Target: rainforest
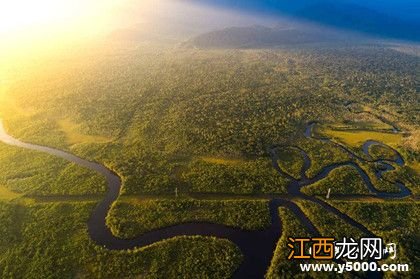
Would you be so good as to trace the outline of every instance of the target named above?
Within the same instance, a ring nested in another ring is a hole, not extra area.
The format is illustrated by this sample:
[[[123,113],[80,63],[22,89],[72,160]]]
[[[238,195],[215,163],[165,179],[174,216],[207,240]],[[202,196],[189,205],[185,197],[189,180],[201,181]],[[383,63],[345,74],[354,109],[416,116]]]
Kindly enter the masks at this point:
[[[409,264],[409,271],[365,272],[359,271],[344,273],[343,278],[418,278],[420,263],[420,170],[419,95],[420,47],[410,32],[397,36],[349,31],[314,23],[290,21],[289,15],[285,18],[273,18],[273,14],[253,16],[224,7],[194,7],[194,17],[187,19],[168,17],[165,26],[140,24],[114,30],[96,41],[59,48],[55,51],[19,50],[2,55],[0,105],[0,278],[337,278],[337,274],[329,272],[302,271],[298,264],[321,262],[317,260],[288,260],[290,237],[378,237],[397,246],[397,257],[378,260],[379,264]],[[202,13],[217,18],[204,29],[196,24]],[[192,5],[189,1],[180,1],[179,13]],[[173,11],[173,2],[166,9]]]

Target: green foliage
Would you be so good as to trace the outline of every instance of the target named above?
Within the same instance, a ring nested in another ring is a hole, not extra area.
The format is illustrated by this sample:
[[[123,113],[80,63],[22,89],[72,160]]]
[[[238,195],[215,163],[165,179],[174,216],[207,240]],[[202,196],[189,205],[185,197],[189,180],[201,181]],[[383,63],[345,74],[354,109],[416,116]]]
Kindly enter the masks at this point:
[[[279,147],[281,148],[276,148],[276,153],[279,157],[278,162],[280,168],[289,175],[296,179],[300,179],[301,175],[301,171],[304,163],[303,158],[300,151],[296,149]]]
[[[410,273],[395,273],[387,274],[387,278],[416,278],[420,275],[417,267],[420,263],[418,256],[418,252],[420,249],[420,245],[419,241],[420,237],[419,230],[420,222],[418,217],[420,213],[420,202],[413,202],[378,202],[374,203],[370,202],[352,202],[336,201],[331,203],[342,211],[363,224],[378,235],[384,238],[385,243],[397,243],[397,258],[394,260],[390,259],[383,261],[387,263],[398,263],[409,264],[410,268]]]
[[[389,180],[390,181],[401,181],[411,190],[414,195],[419,195],[420,193],[420,174],[417,172],[412,168],[408,166],[403,166],[394,171],[385,173],[384,175],[385,179]]]
[[[152,279],[165,278],[209,278],[224,279],[230,278],[242,261],[242,256],[240,250],[232,243],[226,240],[207,237],[182,237],[182,236],[154,244],[146,248],[127,252],[110,252],[100,248],[96,247],[96,257],[87,267],[86,273],[82,274],[80,278],[90,278],[94,277],[107,278],[119,278],[123,277],[132,278],[148,278]]]
[[[305,187],[301,190],[306,194],[311,195],[317,195],[324,196],[328,193],[328,189],[332,188],[331,189],[331,195],[338,194],[369,194],[369,191],[362,178],[356,169],[350,166],[344,166],[335,169],[331,171],[329,175],[325,178],[315,183]]]
[[[399,112],[386,117],[415,130],[418,120],[414,111],[418,100],[414,84],[417,76],[415,59],[405,54],[377,47],[365,48],[281,50],[209,50],[171,49],[139,47],[132,51],[101,51],[107,55],[88,57],[73,57],[61,65],[42,64],[44,70],[22,76],[21,82],[12,85],[0,108],[8,128],[12,134],[27,141],[49,145],[71,150],[82,157],[104,162],[124,177],[124,193],[150,193],[159,194],[172,192],[178,182],[171,177],[175,166],[172,161],[179,156],[190,158],[211,154],[217,156],[232,156],[267,159],[267,147],[273,144],[298,145],[309,153],[313,163],[307,174],[312,177],[323,167],[334,162],[346,160],[348,156],[330,144],[303,138],[302,130],[306,122],[313,120],[332,123],[353,121],[363,117],[349,111],[344,104],[353,101],[364,103],[381,110]],[[257,176],[247,177],[251,186],[241,184],[239,192],[252,192],[261,179]],[[205,182],[197,186],[200,190],[213,188]],[[241,182],[241,171],[229,180]],[[233,192],[232,184],[219,188]],[[263,192],[281,192],[275,186]],[[298,167],[297,161],[290,171],[295,175]],[[188,159],[181,164],[189,164]]]
[[[372,145],[369,149],[369,153],[373,159],[386,159],[394,161],[397,157],[395,152],[391,149],[385,146],[379,145]]]
[[[17,147],[13,147],[0,143],[0,179],[0,184],[15,192],[30,195],[46,196],[51,195],[77,195],[103,193],[106,187],[105,180],[102,176],[93,171],[82,168],[59,158],[34,151],[25,150]]]
[[[21,206],[3,202],[0,201],[0,220],[2,225],[0,227],[0,253],[2,253],[11,246],[10,245],[18,241],[21,237],[21,231],[22,213],[25,209]]]
[[[4,186],[0,186],[0,200],[7,201],[9,201],[18,198],[22,196],[22,194],[17,193],[10,190]]]
[[[362,202],[358,203],[354,202],[334,201],[333,204],[356,219],[364,223],[373,231],[379,234],[388,232],[392,230],[396,230],[402,233],[402,232],[414,234],[418,232],[419,220],[417,217],[420,212],[420,203],[416,202],[410,202],[406,203],[398,202],[389,202],[383,203],[379,202],[373,203]]]
[[[227,240],[203,237],[179,237],[163,241],[144,248],[130,251],[110,251],[94,245],[90,240],[87,234],[86,223],[93,208],[94,204],[90,203],[55,203],[30,206],[22,208],[16,204],[0,204],[0,221],[2,225],[0,231],[2,238],[0,244],[0,278],[140,278],[228,278],[238,266],[242,259],[239,249]],[[19,222],[10,219],[19,216]]]
[[[153,49],[140,46],[134,49],[63,59],[58,63],[42,63],[42,69],[18,77],[19,83],[12,84],[0,102],[0,112],[10,133],[23,140],[68,150],[84,158],[101,162],[123,177],[123,194],[172,194],[176,186],[184,194],[196,192],[240,194],[285,193],[287,181],[271,168],[266,148],[274,144],[299,146],[307,152],[312,162],[307,174],[311,178],[327,165],[350,160],[349,156],[333,144],[305,138],[302,131],[308,121],[317,120],[323,123],[372,123],[372,116],[352,112],[343,104],[355,101],[360,108],[367,104],[410,132],[418,131],[418,58],[380,47],[358,47],[288,50],[227,50]],[[242,260],[238,248],[228,241],[201,237],[179,237],[133,251],[109,251],[90,242],[86,229],[86,223],[94,204],[85,202],[24,204],[21,198],[8,204],[0,203],[0,278],[229,278]],[[258,228],[266,225],[269,220],[265,202],[235,201],[160,200],[132,204],[122,201],[116,202],[107,221],[116,234],[128,237],[154,228],[191,220],[203,220],[247,228]],[[0,186],[12,191],[29,195],[81,195],[103,193],[105,186],[103,177],[50,156],[0,145]],[[301,202],[300,206],[324,236],[357,236],[361,233],[311,202]],[[284,229],[268,278],[288,277],[293,264],[284,261],[283,245],[286,237],[303,230],[287,210],[280,210]],[[390,240],[399,236],[411,239],[407,243],[416,249],[405,248],[404,253],[413,263],[417,258],[416,235],[418,210],[396,211],[407,219],[397,218],[403,229],[391,229]],[[347,188],[341,182],[355,175],[353,171],[339,169],[324,181],[319,182],[310,193],[322,193],[330,182],[338,192],[363,192],[358,180],[351,179]],[[386,174],[388,178],[400,178],[418,194],[418,170],[402,168]],[[374,164],[361,164],[379,190],[391,192],[399,190],[392,184],[374,178]],[[216,157],[246,158],[245,162],[234,164],[220,164],[196,159],[210,154]],[[291,154],[292,159],[280,165],[292,175],[298,176],[302,160]],[[418,159],[418,152],[410,144],[402,149],[414,166]],[[354,218],[370,226],[370,217],[354,206]],[[375,156],[389,155],[388,151],[375,147],[372,151]],[[384,221],[388,226],[374,228],[383,231],[397,224]],[[391,213],[377,215],[378,223],[383,218],[392,218]],[[374,127],[384,128],[383,123],[374,122]],[[389,209],[378,207],[378,212]]]
[[[223,224],[230,226],[237,227],[249,230],[255,230],[264,228],[270,225],[270,216],[267,201],[247,200],[183,200],[148,200],[137,203],[121,201],[115,202],[107,218],[107,224],[111,229],[114,235],[123,238],[131,238],[145,232],[151,231],[155,229],[188,222],[201,221]]]
[[[348,224],[334,214],[325,210],[323,207],[313,202],[305,200],[302,200],[297,202],[299,206],[302,210],[310,219],[320,232],[322,236],[327,237],[333,237],[336,239],[341,239],[344,237],[351,237],[358,238],[363,237],[363,233],[356,228]],[[322,218],[318,217],[322,215]]]
[[[400,192],[399,186],[398,188],[394,182],[394,180],[387,180],[382,178],[382,179],[378,178],[375,173],[382,167],[380,163],[359,162],[360,167],[366,172],[374,186],[378,191],[392,193],[396,193]],[[384,176],[389,174],[388,173],[384,173]]]
[[[289,209],[283,208],[279,208],[279,213],[282,224],[282,235],[278,242],[269,268],[264,278],[270,279],[291,278],[336,278],[336,274],[325,272],[302,272],[299,266],[302,263],[332,263],[329,261],[303,260],[291,260],[287,259],[291,249],[287,245],[289,242],[288,237],[299,238],[312,237],[306,230],[304,226],[298,221],[296,217]],[[348,278],[345,274],[342,278]]]
[[[190,164],[187,171],[183,175],[184,180],[189,184],[191,192],[214,193],[232,193],[241,194],[264,193],[286,193],[287,180],[279,175],[273,168],[269,159],[258,159],[260,160],[251,161],[244,163],[232,165],[226,165],[214,164],[201,161],[195,161]]]
[[[316,175],[325,167],[332,164],[346,161],[350,161],[349,155],[331,143],[329,142],[322,142],[318,140],[314,139],[303,139],[298,142],[298,145],[307,152],[308,155],[311,160],[311,165],[309,169],[306,173],[308,177],[312,177]]]
[[[289,237],[311,237],[306,231],[304,227],[296,218],[290,210],[285,208],[279,208],[279,214],[281,219],[282,225],[282,235],[277,244],[271,264],[267,272],[266,277],[272,279],[276,278],[305,277],[300,271],[299,265],[300,261],[288,260],[287,258],[289,254],[290,250],[287,245]]]

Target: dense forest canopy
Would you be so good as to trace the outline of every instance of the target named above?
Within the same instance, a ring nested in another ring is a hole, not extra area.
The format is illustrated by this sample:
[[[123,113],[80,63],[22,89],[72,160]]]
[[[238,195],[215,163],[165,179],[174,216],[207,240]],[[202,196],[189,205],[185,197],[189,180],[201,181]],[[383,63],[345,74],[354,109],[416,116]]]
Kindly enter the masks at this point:
[[[233,153],[260,154],[264,152],[264,145],[284,141],[284,136],[297,131],[296,125],[312,120],[330,121],[338,117],[344,120],[350,116],[345,107],[346,103],[356,101],[359,105],[388,110],[407,125],[415,125],[419,122],[414,112],[417,108],[419,58],[380,47],[359,48],[326,49],[312,50],[200,50],[182,49],[153,51],[141,48],[125,53],[119,53],[98,58],[94,60],[90,59],[82,65],[68,61],[50,71],[38,72],[33,81],[18,83],[8,91],[16,106],[23,110],[30,109],[28,119],[46,113],[39,109],[48,104],[49,121],[55,125],[57,120],[69,118],[81,125],[80,130],[88,134],[112,137],[118,136],[126,140],[158,138],[166,149],[183,149],[187,146],[195,152],[203,151]],[[126,124],[133,125],[132,129],[128,129]]]
[[[55,147],[103,164],[122,177],[121,195],[109,211],[106,224],[115,235],[125,238],[179,223],[208,221],[251,230],[266,228],[270,224],[267,196],[288,194],[290,181],[301,178],[303,168],[306,176],[312,178],[329,165],[356,160],[336,144],[344,144],[351,151],[366,159],[360,146],[368,139],[382,141],[401,153],[407,163],[387,173],[384,180],[375,177],[378,163],[365,161],[359,165],[380,191],[397,194],[400,189],[388,180],[404,182],[416,197],[419,192],[419,58],[406,48],[382,45],[284,47],[275,49],[199,49],[186,45],[169,48],[161,45],[141,45],[89,50],[55,59],[35,61],[22,68],[17,62],[7,71],[8,77],[1,93],[0,112],[7,132],[23,141]],[[228,278],[242,261],[241,252],[229,241],[216,239],[179,237],[133,251],[111,252],[94,245],[88,237],[85,224],[93,207],[105,190],[103,177],[57,158],[1,144],[0,149],[0,193],[5,196],[0,203],[0,218],[6,226],[0,233],[9,239],[0,243],[0,275],[29,274],[41,266],[55,266],[70,277],[79,272],[84,276],[135,277],[147,269],[151,278],[188,274],[197,262],[197,273],[205,277],[213,273],[218,278]],[[326,178],[303,189],[304,194],[323,197],[331,187],[334,195],[371,195],[358,171],[351,166],[334,169]],[[317,217],[324,209],[307,199],[296,204],[323,234],[339,236],[351,231],[355,236],[362,233],[330,212],[321,221]],[[400,231],[397,224],[390,224],[391,232],[379,231],[381,236],[398,240],[415,235],[417,203],[411,199],[400,202],[409,221]],[[303,230],[302,225],[288,209],[280,208],[280,217],[284,222],[278,247],[283,247],[290,233]],[[284,261],[283,249],[277,248],[267,277],[296,272],[297,267]],[[372,205],[351,201],[347,213],[364,224],[369,224],[367,216],[355,214],[361,209],[393,211],[394,204]],[[369,152],[375,158],[396,159],[395,150],[385,146],[373,146]],[[30,259],[33,265],[28,269],[13,263],[33,250],[49,256]],[[403,259],[415,265],[414,253],[403,244]],[[273,167],[271,150],[286,175],[280,175]],[[312,136],[303,133],[311,121],[317,122]],[[39,231],[48,243],[33,244]],[[63,231],[69,232],[76,241],[68,241]],[[12,216],[20,216],[22,222],[14,225]],[[305,167],[304,151],[312,162]],[[165,270],[176,254],[180,256]],[[72,252],[64,255],[62,247]],[[215,258],[223,260],[211,265]],[[326,136],[332,141],[321,141]],[[344,203],[334,202],[342,208]],[[50,238],[46,230],[53,232]]]
[[[67,149],[108,163],[126,176],[129,191],[168,191],[173,188],[175,170],[182,165],[198,166],[193,159],[200,156],[231,157],[249,160],[266,155],[268,146],[275,144],[291,144],[303,138],[303,127],[310,121],[316,120],[325,123],[382,122],[372,115],[355,113],[347,108],[350,103],[357,111],[369,108],[379,114],[387,113],[389,120],[396,121],[407,130],[414,131],[418,128],[418,84],[419,58],[383,47],[368,46],[315,49],[311,48],[266,50],[201,50],[186,48],[152,48],[144,46],[124,51],[107,50],[101,57],[80,56],[72,61],[65,61],[59,65],[51,64],[51,70],[37,71],[34,78],[12,85],[2,108],[5,120],[12,133],[23,139]],[[407,148],[418,155],[418,138],[408,140]]]

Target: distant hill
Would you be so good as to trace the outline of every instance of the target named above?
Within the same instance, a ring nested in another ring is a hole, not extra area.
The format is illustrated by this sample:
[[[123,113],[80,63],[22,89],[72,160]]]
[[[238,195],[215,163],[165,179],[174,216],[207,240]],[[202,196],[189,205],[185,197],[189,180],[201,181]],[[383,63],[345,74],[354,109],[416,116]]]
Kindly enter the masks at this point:
[[[206,33],[199,35],[184,43],[184,46],[203,48],[252,48],[273,47],[286,45],[290,45],[314,43],[333,42],[345,41],[346,39],[343,35],[322,29],[310,28],[286,28],[279,26],[273,28],[257,25],[244,27],[231,27]]]

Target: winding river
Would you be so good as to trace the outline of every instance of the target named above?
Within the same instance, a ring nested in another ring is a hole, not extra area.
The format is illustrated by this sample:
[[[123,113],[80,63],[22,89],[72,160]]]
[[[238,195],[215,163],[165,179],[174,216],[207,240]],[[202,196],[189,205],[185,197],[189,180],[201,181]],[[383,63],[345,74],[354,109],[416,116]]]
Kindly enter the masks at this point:
[[[300,152],[304,161],[300,178],[296,179],[287,174],[279,167],[276,149],[282,147],[272,146],[269,151],[273,166],[280,175],[288,176],[290,182],[287,197],[281,197],[271,196],[269,203],[269,208],[271,219],[271,225],[263,230],[253,231],[248,231],[223,225],[204,222],[185,223],[155,230],[143,234],[133,239],[121,239],[114,236],[106,225],[105,220],[113,202],[117,200],[120,194],[121,186],[121,180],[119,176],[101,164],[83,159],[67,152],[52,148],[23,142],[7,134],[0,118],[0,141],[10,145],[42,152],[59,157],[83,167],[96,171],[106,178],[108,189],[103,200],[94,209],[87,224],[90,237],[96,244],[114,250],[124,250],[142,247],[177,236],[188,235],[212,236],[230,240],[239,247],[244,256],[244,260],[234,275],[237,278],[263,278],[270,264],[277,242],[281,235],[281,221],[278,215],[278,208],[282,206],[290,209],[312,236],[319,236],[318,230],[304,213],[291,199],[298,199],[313,201],[351,225],[359,229],[368,236],[375,236],[366,227],[324,201],[315,197],[306,195],[301,192],[302,187],[312,184],[328,176],[331,171],[342,166],[350,166],[356,169],[364,181],[371,194],[384,199],[391,198],[402,198],[411,195],[411,191],[400,182],[395,183],[400,188],[400,193],[386,193],[378,191],[374,186],[366,172],[357,164],[357,160],[381,163],[383,167],[375,173],[380,180],[383,173],[393,169],[392,163],[403,165],[404,161],[401,155],[395,150],[396,161],[382,160],[372,160],[369,154],[369,148],[373,145],[385,145],[374,141],[367,141],[363,146],[363,152],[369,159],[362,158],[343,145],[334,142],[326,138],[313,138],[313,129],[317,122],[308,123],[304,136],[324,141],[330,141],[349,153],[356,160],[325,166],[318,174],[311,178],[306,177],[306,171],[311,167],[311,160],[303,149],[296,147]]]

